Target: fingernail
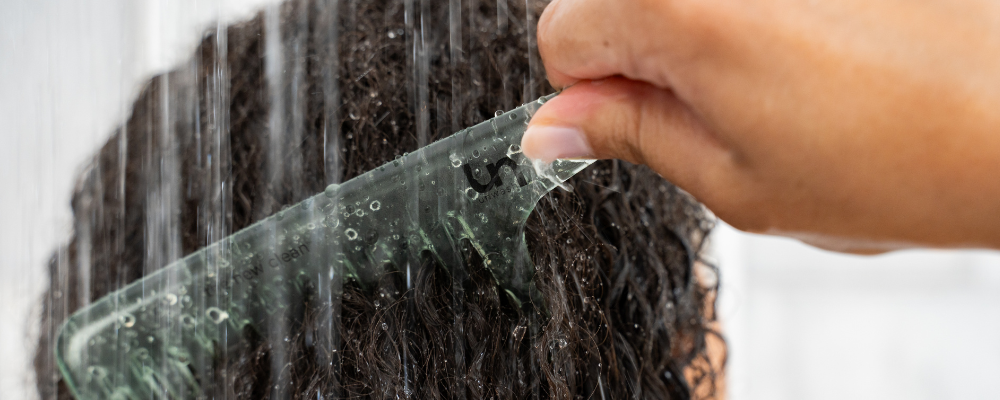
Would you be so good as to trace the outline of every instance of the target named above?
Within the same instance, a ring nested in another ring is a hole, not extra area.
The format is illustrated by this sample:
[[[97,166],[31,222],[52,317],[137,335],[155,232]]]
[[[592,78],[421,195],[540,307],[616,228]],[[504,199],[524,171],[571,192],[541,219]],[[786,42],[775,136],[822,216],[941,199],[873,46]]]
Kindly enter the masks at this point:
[[[546,126],[532,126],[527,129],[522,140],[522,147],[527,157],[548,162],[558,159],[593,158],[593,152],[581,130],[575,128],[556,126]]]

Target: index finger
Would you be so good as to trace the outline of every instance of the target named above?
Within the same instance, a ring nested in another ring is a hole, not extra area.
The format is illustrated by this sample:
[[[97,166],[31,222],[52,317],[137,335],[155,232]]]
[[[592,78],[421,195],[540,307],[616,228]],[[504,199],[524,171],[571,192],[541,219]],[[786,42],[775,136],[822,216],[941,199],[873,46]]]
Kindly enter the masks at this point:
[[[617,75],[663,87],[669,87],[669,78],[664,71],[666,62],[664,48],[673,46],[673,31],[677,31],[676,2],[667,0],[554,0],[545,10],[539,21],[538,30],[538,46],[552,86],[561,88],[586,79],[594,80]]]

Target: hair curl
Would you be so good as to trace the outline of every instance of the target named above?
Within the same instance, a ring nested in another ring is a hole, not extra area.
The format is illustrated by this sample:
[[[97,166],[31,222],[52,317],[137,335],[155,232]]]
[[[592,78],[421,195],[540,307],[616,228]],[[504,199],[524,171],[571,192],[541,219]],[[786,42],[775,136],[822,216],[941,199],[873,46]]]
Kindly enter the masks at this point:
[[[273,12],[207,34],[188,63],[151,79],[140,93],[125,124],[115,132],[80,179],[72,201],[76,224],[73,238],[49,262],[51,285],[44,299],[43,327],[35,362],[42,398],[71,398],[55,369],[51,346],[59,326],[69,313],[178,258],[321,190],[327,183],[347,180],[418,147],[551,91],[532,41],[535,22],[545,2],[349,0],[345,1],[291,0]],[[570,180],[573,191],[554,191],[541,200],[527,224],[526,237],[537,272],[534,278],[545,302],[546,316],[524,314],[498,289],[476,254],[468,254],[469,280],[456,282],[442,266],[427,261],[420,267],[413,290],[408,293],[398,274],[388,273],[373,292],[345,281],[339,321],[332,324],[341,337],[335,363],[315,339],[331,326],[307,306],[282,342],[245,331],[246,347],[218,363],[219,394],[242,397],[349,398],[623,398],[680,399],[714,397],[718,367],[707,360],[706,337],[713,336],[715,281],[708,286],[695,276],[696,266],[712,267],[699,258],[713,220],[695,200],[645,167],[603,160]]]

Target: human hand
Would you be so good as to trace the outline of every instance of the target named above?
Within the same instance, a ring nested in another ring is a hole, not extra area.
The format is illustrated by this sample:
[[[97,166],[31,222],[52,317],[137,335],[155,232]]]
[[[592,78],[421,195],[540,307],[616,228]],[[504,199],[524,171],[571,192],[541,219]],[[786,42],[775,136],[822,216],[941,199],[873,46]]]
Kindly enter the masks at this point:
[[[986,0],[947,1],[863,0],[818,1],[802,0],[730,1],[718,0],[554,0],[545,11],[538,26],[538,44],[552,85],[567,88],[537,111],[521,144],[526,155],[533,158],[616,158],[646,164],[705,203],[718,216],[738,229],[791,236],[822,247],[864,253],[911,246],[1000,247],[1000,126],[1000,3]]]

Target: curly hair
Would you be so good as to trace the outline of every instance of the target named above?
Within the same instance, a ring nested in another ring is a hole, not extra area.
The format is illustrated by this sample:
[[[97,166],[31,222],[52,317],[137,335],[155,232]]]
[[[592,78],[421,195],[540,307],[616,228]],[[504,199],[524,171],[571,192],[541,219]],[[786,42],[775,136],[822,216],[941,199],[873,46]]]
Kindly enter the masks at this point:
[[[188,63],[150,79],[133,104],[129,118],[108,140],[79,180],[72,202],[75,221],[73,239],[54,254],[49,265],[51,283],[44,300],[41,335],[35,361],[38,389],[43,398],[71,398],[56,370],[52,347],[59,326],[73,311],[183,256],[322,190],[328,183],[345,181],[418,147],[552,91],[532,41],[534,25],[547,1],[413,0],[290,0],[249,20],[207,33]],[[541,200],[527,223],[526,237],[536,270],[534,279],[545,303],[545,315],[528,313],[510,303],[476,253],[467,254],[468,279],[458,279],[432,260],[423,263],[410,291],[398,273],[387,273],[375,289],[345,281],[339,314],[330,322],[307,304],[279,339],[249,330],[242,332],[244,347],[216,361],[217,397],[370,398],[633,398],[666,399],[714,398],[721,364],[710,361],[705,341],[716,336],[714,304],[717,280],[698,278],[699,271],[718,272],[700,256],[714,219],[697,201],[647,168],[620,161],[600,161],[569,181],[573,191],[554,191]],[[335,350],[316,344],[332,328],[340,335]],[[324,301],[311,295],[306,304]]]

